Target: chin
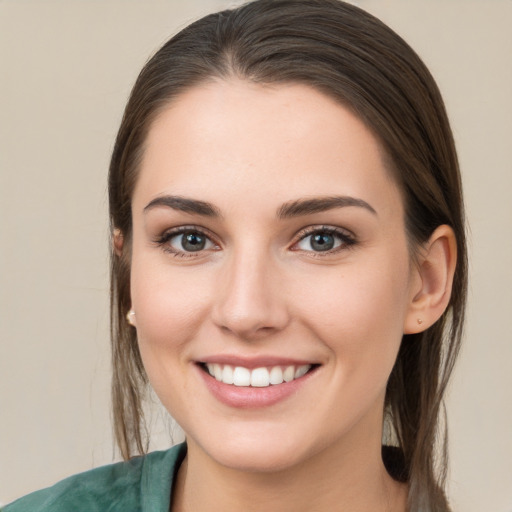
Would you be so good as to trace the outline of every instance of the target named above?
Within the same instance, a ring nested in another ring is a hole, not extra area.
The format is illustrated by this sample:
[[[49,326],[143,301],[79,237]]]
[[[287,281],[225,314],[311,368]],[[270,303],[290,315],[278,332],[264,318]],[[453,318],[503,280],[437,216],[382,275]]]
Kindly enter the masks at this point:
[[[199,450],[214,462],[224,467],[239,471],[261,473],[270,473],[297,467],[316,453],[323,450],[325,446],[310,446],[306,441],[312,437],[305,432],[301,432],[297,428],[291,436],[289,429],[284,432],[279,432],[279,427],[275,425],[249,425],[242,426],[233,422],[233,428],[226,431],[221,435],[216,435],[212,432],[200,439],[187,438],[190,450]]]
[[[264,440],[258,443],[241,441],[233,443],[228,441],[222,443],[217,446],[211,447],[208,454],[218,463],[225,467],[239,471],[258,473],[267,473],[285,470],[295,466],[300,463],[304,456],[297,448],[284,443],[268,442]]]

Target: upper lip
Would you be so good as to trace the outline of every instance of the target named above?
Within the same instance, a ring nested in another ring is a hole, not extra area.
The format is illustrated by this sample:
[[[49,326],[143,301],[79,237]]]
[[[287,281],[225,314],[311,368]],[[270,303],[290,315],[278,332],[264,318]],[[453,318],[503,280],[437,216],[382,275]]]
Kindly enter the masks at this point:
[[[267,355],[248,357],[233,355],[213,355],[197,360],[198,363],[209,364],[217,364],[244,367],[244,368],[253,369],[263,367],[286,366],[297,366],[318,364],[318,362],[310,360],[284,357]]]

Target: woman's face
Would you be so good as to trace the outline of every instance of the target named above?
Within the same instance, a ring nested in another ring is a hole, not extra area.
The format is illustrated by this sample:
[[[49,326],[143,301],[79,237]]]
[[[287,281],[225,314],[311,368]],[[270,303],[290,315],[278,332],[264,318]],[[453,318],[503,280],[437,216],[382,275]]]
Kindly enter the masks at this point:
[[[387,379],[393,366],[418,280],[409,260],[401,195],[383,162],[380,146],[365,125],[346,108],[305,85],[262,86],[242,81],[218,81],[195,87],[174,100],[151,126],[133,200],[133,230],[131,294],[141,355],[151,383],[164,405],[185,430],[190,447],[227,467],[258,471],[290,467],[331,448],[343,452],[349,446],[380,446],[383,404]]]

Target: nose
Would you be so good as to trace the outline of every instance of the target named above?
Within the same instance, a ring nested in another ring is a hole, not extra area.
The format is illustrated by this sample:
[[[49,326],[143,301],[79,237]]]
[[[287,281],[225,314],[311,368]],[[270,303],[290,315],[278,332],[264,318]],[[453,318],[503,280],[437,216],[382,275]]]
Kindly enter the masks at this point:
[[[233,254],[232,258],[225,262],[225,268],[219,274],[218,290],[212,312],[213,321],[221,330],[248,341],[262,338],[282,330],[289,323],[289,316],[278,269],[268,254],[246,251],[245,253]]]

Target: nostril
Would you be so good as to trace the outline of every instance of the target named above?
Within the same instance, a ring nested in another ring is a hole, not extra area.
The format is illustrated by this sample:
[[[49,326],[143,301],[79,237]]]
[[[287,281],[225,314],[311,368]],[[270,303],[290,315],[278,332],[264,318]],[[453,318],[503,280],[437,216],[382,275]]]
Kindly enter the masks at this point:
[[[267,326],[254,325],[246,326],[238,324],[238,325],[230,324],[232,325],[221,325],[220,327],[221,331],[227,335],[234,336],[242,340],[250,341],[267,337],[280,330],[277,327]]]

